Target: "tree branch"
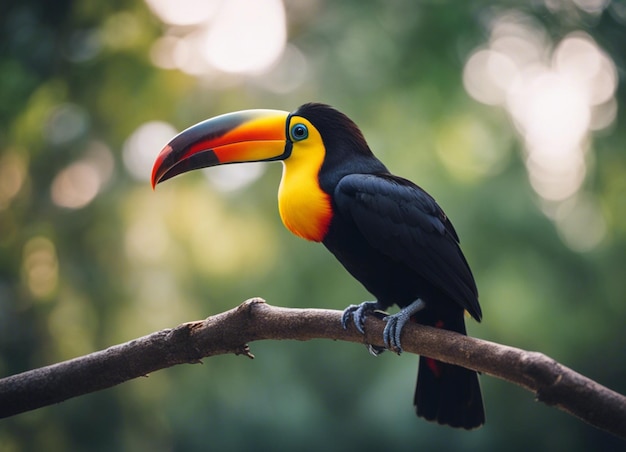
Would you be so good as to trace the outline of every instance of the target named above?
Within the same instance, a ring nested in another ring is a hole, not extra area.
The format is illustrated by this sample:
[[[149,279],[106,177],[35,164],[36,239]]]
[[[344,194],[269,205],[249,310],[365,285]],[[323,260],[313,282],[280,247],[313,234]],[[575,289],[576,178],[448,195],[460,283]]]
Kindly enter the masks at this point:
[[[340,324],[341,311],[316,309],[293,309],[269,306],[260,298],[248,300],[232,310],[199,321],[182,324],[172,329],[167,329],[85,356],[0,379],[0,417],[6,417],[63,401],[70,398],[110,387],[161,369],[184,363],[198,363],[202,358],[223,354],[241,354],[253,358],[246,343],[259,340],[280,339],[306,340],[321,338],[371,344],[382,346],[383,321],[369,315],[366,321],[366,336],[360,335],[352,325],[345,331]],[[536,394],[538,400],[567,412],[594,426],[626,439],[626,397],[619,394],[581,375],[540,353],[527,351],[409,322],[402,331],[402,342],[405,352],[420,354],[469,368],[516,384]]]

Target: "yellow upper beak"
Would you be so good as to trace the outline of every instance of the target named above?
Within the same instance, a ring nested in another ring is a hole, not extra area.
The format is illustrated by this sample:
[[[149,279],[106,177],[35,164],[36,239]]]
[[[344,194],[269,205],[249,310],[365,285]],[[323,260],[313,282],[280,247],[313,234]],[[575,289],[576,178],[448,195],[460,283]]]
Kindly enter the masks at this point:
[[[289,113],[277,110],[247,110],[239,112],[226,114],[203,121],[185,130],[172,139],[161,151],[154,164],[151,181],[153,188],[159,183],[178,175],[196,169],[230,163],[281,160],[289,157],[291,150],[291,143],[287,132]]]

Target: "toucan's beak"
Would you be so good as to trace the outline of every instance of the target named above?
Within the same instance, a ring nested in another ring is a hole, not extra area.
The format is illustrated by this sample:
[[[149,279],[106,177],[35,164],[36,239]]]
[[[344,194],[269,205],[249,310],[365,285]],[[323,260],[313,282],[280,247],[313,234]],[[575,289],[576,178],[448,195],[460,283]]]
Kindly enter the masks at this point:
[[[288,112],[273,110],[248,110],[219,116],[201,122],[185,130],[172,139],[161,151],[154,164],[151,181],[153,188],[159,183],[190,170],[230,163],[281,160],[287,158],[291,152],[291,142],[287,140],[287,129]]]

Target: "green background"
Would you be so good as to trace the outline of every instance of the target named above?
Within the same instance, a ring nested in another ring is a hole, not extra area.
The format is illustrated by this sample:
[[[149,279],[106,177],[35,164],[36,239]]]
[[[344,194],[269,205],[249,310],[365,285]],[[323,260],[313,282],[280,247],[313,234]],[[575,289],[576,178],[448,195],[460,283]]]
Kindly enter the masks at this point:
[[[412,179],[436,197],[455,225],[479,286],[484,322],[467,322],[471,336],[544,353],[610,388],[626,394],[626,129],[623,116],[625,106],[626,2],[549,1],[286,1],[288,40],[307,65],[289,65],[265,74],[196,76],[155,66],[151,51],[167,28],[143,1],[21,1],[0,4],[0,376],[6,376],[99,350],[156,331],[224,311],[255,295],[279,306],[341,308],[370,298],[321,245],[298,240],[282,227],[275,204],[281,164],[269,164],[263,176],[241,189],[226,191],[197,173],[175,179],[152,191],[145,177],[134,177],[123,157],[130,136],[147,121],[165,121],[179,131],[209,116],[249,108],[294,109],[308,100],[333,104],[358,122],[374,151],[394,173]],[[0,421],[0,451],[389,450],[618,450],[624,443],[556,409],[535,402],[531,393],[488,376],[481,377],[488,423],[477,432],[458,431],[416,419],[412,405],[417,356],[384,354],[374,360],[360,345],[318,340],[307,342],[253,342],[254,359],[222,356],[162,371],[121,386]],[[529,181],[523,140],[505,109],[477,102],[463,87],[464,65],[475,49],[487,46],[492,19],[510,10],[534,22],[554,45],[573,31],[585,31],[613,61],[619,83],[613,97],[618,114],[607,127],[586,136],[586,177],[573,197],[553,203],[541,198]],[[69,207],[55,197],[55,186],[63,193],[87,194],[96,179],[96,193],[84,205]],[[589,208],[564,219],[549,212],[584,198]],[[75,164],[87,165],[80,180],[60,176]],[[145,150],[152,161],[168,137]]]

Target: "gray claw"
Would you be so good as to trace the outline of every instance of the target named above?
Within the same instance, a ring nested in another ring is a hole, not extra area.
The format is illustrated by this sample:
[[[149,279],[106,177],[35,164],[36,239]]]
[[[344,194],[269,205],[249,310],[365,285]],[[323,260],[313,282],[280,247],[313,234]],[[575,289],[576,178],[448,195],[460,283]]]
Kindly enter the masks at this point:
[[[343,328],[347,330],[350,319],[354,312],[358,309],[358,305],[354,305],[352,304],[345,308],[342,315],[341,323]]]
[[[369,344],[367,344],[367,348],[369,352],[372,356],[378,356],[383,353],[386,349],[384,347],[380,347],[375,345]]]
[[[368,313],[373,311],[379,308],[378,302],[364,302],[358,305],[349,305],[343,312],[342,318],[341,322],[344,329],[347,329],[351,317],[352,317],[354,324],[357,329],[361,334],[365,334],[364,330],[365,318]]]
[[[401,333],[403,328],[413,315],[423,309],[427,305],[420,299],[418,299],[398,312],[399,313],[387,316],[383,319],[387,322],[383,332],[383,339],[386,347],[390,350],[395,351],[399,354],[403,352],[401,345]]]
[[[395,351],[399,354],[403,352],[401,345],[400,337],[402,329],[408,320],[404,320],[403,318],[397,316],[396,314],[385,317],[384,319],[387,323],[384,329],[383,334],[383,338],[386,348],[390,350]]]

